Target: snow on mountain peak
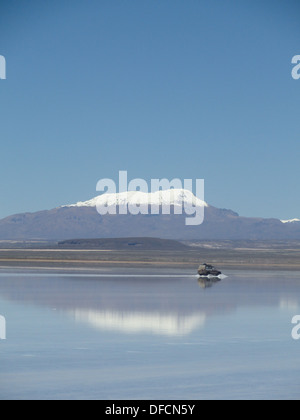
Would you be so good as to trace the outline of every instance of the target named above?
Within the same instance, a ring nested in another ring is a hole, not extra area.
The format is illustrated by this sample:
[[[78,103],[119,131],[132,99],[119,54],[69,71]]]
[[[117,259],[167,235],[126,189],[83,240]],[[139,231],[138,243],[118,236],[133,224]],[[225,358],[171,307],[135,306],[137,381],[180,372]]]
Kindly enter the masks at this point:
[[[300,222],[300,219],[298,219],[294,218],[296,219],[285,220],[281,220],[281,222],[285,224],[288,223],[293,223]]]
[[[195,196],[191,191],[183,189],[170,189],[168,190],[159,191],[152,193],[146,193],[139,191],[128,191],[120,193],[116,193],[110,194],[106,193],[84,202],[78,202],[74,204],[63,206],[64,207],[82,207],[111,206],[142,205],[140,206],[150,205],[159,206],[163,205],[182,206],[183,203],[185,206],[204,207],[208,207],[208,204]]]

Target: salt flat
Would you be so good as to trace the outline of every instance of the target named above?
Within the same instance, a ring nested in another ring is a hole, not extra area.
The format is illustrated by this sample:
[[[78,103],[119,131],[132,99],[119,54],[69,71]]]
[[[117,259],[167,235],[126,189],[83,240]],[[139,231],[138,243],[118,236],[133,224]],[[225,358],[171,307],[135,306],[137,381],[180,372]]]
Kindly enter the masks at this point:
[[[300,272],[235,270],[226,270],[227,279],[207,287],[195,277],[193,270],[158,268],[106,268],[93,273],[52,272],[8,269],[0,270],[0,312],[7,320],[7,339],[0,341],[1,366],[0,399],[238,399],[299,399],[300,379],[299,371],[300,361],[299,342],[292,339],[292,317],[300,311]]]

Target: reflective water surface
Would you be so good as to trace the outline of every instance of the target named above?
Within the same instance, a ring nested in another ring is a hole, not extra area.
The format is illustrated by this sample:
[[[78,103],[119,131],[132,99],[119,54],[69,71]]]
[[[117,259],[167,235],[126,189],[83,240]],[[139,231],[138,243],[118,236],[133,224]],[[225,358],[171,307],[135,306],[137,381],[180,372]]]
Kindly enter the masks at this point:
[[[0,314],[6,318],[6,340],[0,340],[0,399],[240,399],[300,399],[300,342],[292,339],[292,317],[300,313],[300,272],[230,271],[227,278],[219,282],[198,280],[192,271],[158,269],[105,269],[100,274],[40,272],[0,270]]]

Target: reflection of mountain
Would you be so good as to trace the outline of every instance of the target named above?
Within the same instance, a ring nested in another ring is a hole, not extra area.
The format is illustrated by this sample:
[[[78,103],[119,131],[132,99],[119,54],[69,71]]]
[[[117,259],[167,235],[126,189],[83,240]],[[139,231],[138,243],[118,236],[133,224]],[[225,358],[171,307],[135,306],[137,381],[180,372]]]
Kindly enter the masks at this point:
[[[285,273],[283,280],[279,274],[267,272],[256,272],[248,273],[244,271],[223,280],[215,287],[203,289],[199,287],[197,279],[192,277],[161,277],[145,278],[142,273],[140,277],[130,277],[130,272],[136,276],[140,271],[128,270],[128,277],[113,277],[113,270],[108,270],[110,277],[74,277],[70,275],[29,275],[6,275],[0,272],[0,297],[14,302],[27,303],[37,306],[52,308],[72,316],[78,322],[88,325],[101,331],[109,331],[127,333],[134,333],[161,334],[169,336],[190,334],[196,329],[209,325],[209,318],[213,316],[220,316],[224,317],[241,307],[266,307],[270,306],[296,310],[299,306],[298,292],[299,288],[299,279],[296,273]],[[148,269],[148,275],[154,272]],[[179,270],[176,275],[181,275]]]
[[[281,299],[279,303],[280,308],[282,309],[286,309],[296,311],[299,309],[299,303],[297,298],[295,297],[291,298],[287,298],[289,299],[283,298]]]
[[[199,312],[192,315],[182,316],[177,312],[163,314],[159,312],[137,312],[105,311],[83,310],[77,309],[73,312],[71,312],[74,316],[76,321],[84,322],[98,329],[103,330],[119,331],[125,333],[150,333],[166,335],[185,335],[190,333],[194,330],[204,325],[206,319],[206,315]]]

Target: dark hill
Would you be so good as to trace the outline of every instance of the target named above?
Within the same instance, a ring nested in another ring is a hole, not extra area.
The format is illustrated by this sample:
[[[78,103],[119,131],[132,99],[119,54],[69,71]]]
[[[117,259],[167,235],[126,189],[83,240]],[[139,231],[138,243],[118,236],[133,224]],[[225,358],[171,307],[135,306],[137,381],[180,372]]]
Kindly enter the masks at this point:
[[[78,249],[92,249],[115,250],[135,250],[133,249],[142,250],[168,250],[172,251],[181,250],[186,250],[190,247],[174,240],[161,239],[155,238],[99,238],[97,239],[75,239],[62,241],[58,243],[59,248]]]

